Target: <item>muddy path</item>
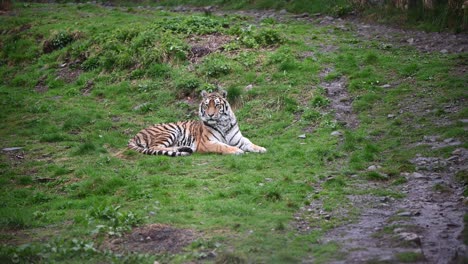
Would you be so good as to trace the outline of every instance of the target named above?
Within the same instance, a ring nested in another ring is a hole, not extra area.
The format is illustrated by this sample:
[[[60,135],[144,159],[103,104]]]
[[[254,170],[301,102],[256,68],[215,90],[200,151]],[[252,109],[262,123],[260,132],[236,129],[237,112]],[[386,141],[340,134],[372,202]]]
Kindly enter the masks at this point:
[[[342,260],[338,260],[333,263],[360,263],[372,261],[391,262],[402,262],[402,254],[412,254],[415,263],[461,263],[463,257],[467,257],[467,248],[460,240],[460,235],[463,230],[463,217],[467,210],[463,202],[463,186],[454,180],[454,175],[458,172],[467,169],[468,150],[460,148],[455,150],[450,158],[428,157],[418,156],[411,160],[418,170],[413,173],[401,173],[408,181],[397,189],[405,194],[405,198],[401,199],[352,196],[348,198],[355,204],[361,207],[362,214],[357,222],[339,227],[329,232],[325,237],[324,243],[336,242],[340,244],[346,257]],[[369,187],[365,185],[360,187]]]

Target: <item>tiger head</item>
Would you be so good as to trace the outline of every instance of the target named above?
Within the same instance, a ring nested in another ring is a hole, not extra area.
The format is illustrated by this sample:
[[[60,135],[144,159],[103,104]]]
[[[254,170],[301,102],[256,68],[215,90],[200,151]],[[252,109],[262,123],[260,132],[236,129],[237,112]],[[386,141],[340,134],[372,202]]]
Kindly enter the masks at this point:
[[[234,117],[232,113],[231,108],[226,98],[227,96],[227,92],[223,90],[219,92],[215,92],[209,93],[205,91],[201,91],[202,99],[199,108],[199,115],[201,119],[204,123],[212,126],[215,125],[221,125],[229,123]]]

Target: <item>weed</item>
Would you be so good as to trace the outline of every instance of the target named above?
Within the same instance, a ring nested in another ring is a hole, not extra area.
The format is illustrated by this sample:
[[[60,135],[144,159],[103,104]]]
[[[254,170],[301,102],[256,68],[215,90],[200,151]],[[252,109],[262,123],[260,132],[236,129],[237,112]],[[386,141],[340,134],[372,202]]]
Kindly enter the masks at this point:
[[[45,53],[49,53],[55,50],[64,48],[66,46],[75,40],[75,39],[74,35],[68,32],[61,31],[53,35],[51,39],[45,41],[43,45],[43,52]]]
[[[369,180],[375,180],[379,181],[384,180],[388,180],[388,176],[382,174],[374,171],[370,171],[365,174],[364,177]]]
[[[316,107],[318,108],[326,106],[328,106],[330,103],[329,99],[320,95],[316,95],[318,96],[314,96],[310,103],[312,107]]]
[[[215,77],[213,78],[219,77],[223,75],[229,74],[232,70],[232,65],[228,62],[227,58],[222,55],[218,54],[214,54],[214,55],[209,56],[204,60],[202,65],[200,67],[200,71],[205,75],[209,77]]]

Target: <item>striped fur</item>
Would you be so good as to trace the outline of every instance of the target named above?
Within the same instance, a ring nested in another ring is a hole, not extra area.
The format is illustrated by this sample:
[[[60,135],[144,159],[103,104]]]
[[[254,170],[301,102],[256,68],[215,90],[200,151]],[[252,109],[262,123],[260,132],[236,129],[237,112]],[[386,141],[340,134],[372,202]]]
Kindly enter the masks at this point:
[[[128,143],[129,148],[145,154],[153,155],[182,156],[190,155],[194,152],[209,153],[232,154],[241,154],[245,152],[257,152],[262,153],[267,152],[265,148],[255,145],[248,139],[242,136],[235,116],[229,104],[226,99],[227,94],[225,91],[210,93],[202,91],[202,100],[199,106],[199,114],[201,121],[190,121],[162,124],[157,124],[142,130],[133,138]]]

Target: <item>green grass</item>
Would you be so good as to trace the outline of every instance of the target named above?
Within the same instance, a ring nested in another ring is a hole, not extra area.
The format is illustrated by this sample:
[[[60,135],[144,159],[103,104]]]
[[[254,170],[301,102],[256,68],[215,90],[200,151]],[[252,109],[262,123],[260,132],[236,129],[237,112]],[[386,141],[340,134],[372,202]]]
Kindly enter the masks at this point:
[[[156,261],[182,263],[197,260],[214,249],[219,256],[208,261],[270,263],[298,262],[313,257],[319,264],[341,257],[339,245],[317,243],[327,230],[357,216],[357,208],[329,222],[319,220],[311,233],[298,233],[294,227],[293,215],[305,204],[323,201],[323,209],[328,212],[340,211],[349,206],[346,194],[361,194],[402,198],[404,194],[388,190],[384,185],[401,184],[400,172],[411,172],[415,168],[407,162],[417,153],[427,153],[427,148],[408,148],[410,144],[421,140],[424,135],[440,134],[466,140],[462,123],[436,128],[432,124],[441,114],[423,111],[399,116],[398,122],[387,118],[388,113],[398,113],[400,102],[413,105],[424,98],[439,108],[465,95],[466,77],[447,75],[460,61],[458,57],[419,53],[411,49],[382,49],[375,43],[355,39],[352,32],[340,32],[300,22],[284,24],[273,21],[256,24],[250,19],[236,16],[217,17],[200,14],[182,14],[134,8],[107,8],[84,4],[16,5],[17,16],[0,16],[2,49],[0,56],[0,124],[1,148],[19,146],[24,148],[24,159],[3,151],[0,156],[0,231],[25,233],[25,241],[12,242],[9,235],[1,236],[0,260],[9,260],[16,256],[22,261],[86,263],[119,262],[150,263]],[[265,155],[222,156],[197,154],[179,159],[142,155],[125,149],[128,139],[150,124],[197,118],[198,93],[203,89],[214,90],[218,85],[225,88],[234,107],[243,134],[269,150]],[[204,235],[179,253],[145,255],[141,252],[119,256],[99,248],[107,236],[116,237],[135,227],[154,223],[168,224],[176,228],[190,228]],[[353,108],[361,123],[358,129],[350,130],[336,122],[318,75],[326,66],[335,70],[324,78],[329,81],[344,78],[354,99]],[[231,38],[226,49],[205,56],[196,64],[191,64],[189,41],[214,33]],[[337,47],[336,52],[316,54],[316,59],[300,57],[304,51],[314,51],[324,41]],[[355,190],[355,183],[362,180],[375,181],[383,186],[367,190]],[[378,86],[409,77],[413,80],[385,91]],[[70,79],[59,77],[65,69],[80,75]],[[372,164],[380,164],[382,169],[374,173],[364,171]],[[46,42],[56,43],[48,54],[43,49]],[[336,130],[344,132],[342,138],[329,135]],[[453,120],[463,119],[464,108]],[[454,149],[442,149],[440,154],[447,155]],[[301,0],[289,8],[301,8]],[[243,88],[250,84],[254,87],[248,91]],[[297,137],[305,133],[305,140]],[[41,92],[39,86],[48,87]]]

